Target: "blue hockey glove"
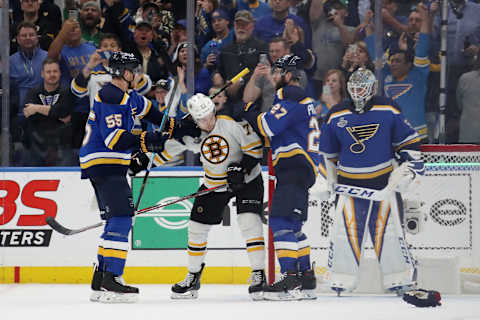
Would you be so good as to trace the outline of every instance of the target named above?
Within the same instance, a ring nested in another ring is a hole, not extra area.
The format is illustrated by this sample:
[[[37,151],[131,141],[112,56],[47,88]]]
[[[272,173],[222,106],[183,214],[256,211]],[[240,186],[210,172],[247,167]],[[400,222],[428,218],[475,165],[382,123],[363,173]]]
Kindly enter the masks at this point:
[[[440,292],[433,290],[416,289],[418,290],[407,291],[409,292],[404,293],[403,298],[404,301],[417,307],[432,307],[441,306],[441,297]]]

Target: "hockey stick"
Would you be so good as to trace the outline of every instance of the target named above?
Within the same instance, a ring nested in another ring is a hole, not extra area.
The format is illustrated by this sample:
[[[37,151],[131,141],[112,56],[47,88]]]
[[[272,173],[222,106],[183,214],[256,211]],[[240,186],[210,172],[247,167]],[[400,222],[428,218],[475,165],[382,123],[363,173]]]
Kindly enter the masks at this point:
[[[227,184],[218,186],[202,190],[192,194],[184,196],[166,203],[159,204],[136,211],[135,216],[157,209],[164,207],[166,207],[179,202],[193,198],[204,195],[219,189],[227,187]],[[64,235],[72,235],[76,234],[103,226],[107,222],[103,221],[89,226],[87,226],[77,229],[70,229],[63,226],[59,223],[52,217],[48,216],[46,219],[47,224],[54,230]]]
[[[243,70],[236,75],[231,79],[226,82],[226,84],[211,96],[210,95],[210,99],[213,99],[218,95],[225,90],[232,84],[236,82],[241,78],[250,72],[251,71],[247,68],[244,68]]]
[[[136,204],[134,210],[136,213],[138,209],[145,190],[147,180],[154,162],[155,156],[155,152],[152,152],[151,156],[150,157],[148,165],[146,169],[146,172],[142,181],[141,187],[139,193]],[[162,120],[159,128],[159,132],[163,132],[162,131],[165,125],[166,119],[168,116],[169,110],[173,101],[173,98],[175,94],[175,92],[178,86],[178,77],[174,77],[174,86],[168,102],[163,114]]]

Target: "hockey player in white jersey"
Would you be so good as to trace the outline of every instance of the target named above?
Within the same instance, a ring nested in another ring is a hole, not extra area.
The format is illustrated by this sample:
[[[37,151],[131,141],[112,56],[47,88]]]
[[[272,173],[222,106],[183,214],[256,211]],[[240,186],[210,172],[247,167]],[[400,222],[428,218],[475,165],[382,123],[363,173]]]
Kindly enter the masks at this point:
[[[414,262],[404,238],[404,234],[400,220],[402,213],[401,199],[398,192],[404,192],[411,186],[417,176],[423,174],[424,170],[423,162],[420,158],[418,134],[403,116],[400,109],[391,99],[375,96],[377,81],[371,70],[357,69],[348,80],[347,87],[350,98],[331,109],[321,129],[320,150],[326,156],[327,178],[330,186],[337,182],[354,186],[378,189],[391,188],[390,196],[383,201],[374,201],[340,195],[336,204],[335,215],[328,259],[327,278],[332,289],[338,293],[352,291],[357,285],[360,259],[367,234],[364,232],[368,229],[382,271],[384,289],[396,292],[402,292],[413,288],[415,284],[415,269]],[[394,170],[395,158],[401,165]]]
[[[208,235],[212,226],[222,222],[222,214],[230,199],[236,196],[237,210],[237,220],[242,235],[245,240],[247,253],[252,269],[249,293],[254,300],[261,300],[266,277],[264,273],[265,261],[265,247],[261,217],[263,210],[263,201],[264,189],[260,163],[262,156],[262,141],[246,121],[238,122],[225,115],[215,115],[215,105],[209,97],[199,93],[190,98],[187,103],[188,111],[202,131],[201,141],[196,143],[193,138],[184,137],[182,143],[172,140],[166,142],[164,151],[159,153],[155,164],[160,165],[186,149],[199,153],[204,171],[204,181],[199,190],[210,188],[222,185],[228,185],[228,187],[196,198],[192,208],[188,230],[188,274],[184,280],[172,286],[172,299],[197,299],[207,248]]]

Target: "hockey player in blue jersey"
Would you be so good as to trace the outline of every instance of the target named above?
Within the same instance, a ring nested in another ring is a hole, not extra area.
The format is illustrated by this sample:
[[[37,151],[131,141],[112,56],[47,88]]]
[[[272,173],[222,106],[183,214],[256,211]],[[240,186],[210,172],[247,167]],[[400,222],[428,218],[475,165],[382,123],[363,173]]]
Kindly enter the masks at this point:
[[[272,107],[268,112],[262,113],[247,107],[243,116],[270,144],[272,149],[276,180],[277,181],[273,197],[269,222],[273,234],[275,249],[281,269],[282,276],[280,280],[265,288],[264,293],[264,300],[286,300],[315,299],[316,279],[310,263],[310,247],[306,236],[302,231],[302,226],[307,219],[308,199],[308,189],[314,184],[320,163],[319,144],[320,133],[313,102],[299,85],[299,72],[301,68],[301,59],[294,55],[286,55],[276,62],[273,77],[278,90]]]
[[[93,291],[90,300],[108,303],[123,302],[135,302],[138,297],[139,289],[124,284],[122,276],[129,246],[128,238],[134,213],[131,190],[126,177],[132,151],[138,150],[156,152],[161,151],[166,140],[172,137],[180,138],[184,135],[198,136],[201,132],[194,124],[189,126],[188,123],[178,124],[172,119],[168,119],[165,133],[144,132],[139,136],[131,133],[135,115],[157,125],[161,123],[163,116],[159,111],[151,107],[151,102],[133,90],[129,91],[141,78],[138,72],[139,62],[132,54],[116,52],[110,57],[108,67],[113,79],[101,88],[95,97],[86,126],[86,131],[80,153],[81,179],[90,179],[95,192],[99,208],[106,223],[98,248],[98,264],[95,268],[91,286]]]
[[[325,156],[328,183],[331,187],[335,182],[361,187],[392,190],[384,201],[375,201],[340,195],[336,204],[335,215],[328,259],[327,278],[332,289],[338,293],[352,291],[358,283],[359,263],[368,229],[382,271],[384,289],[399,292],[411,289],[415,284],[415,269],[414,262],[406,244],[400,218],[402,214],[401,200],[397,192],[405,192],[414,183],[417,176],[423,174],[424,169],[419,150],[419,135],[405,118],[397,105],[389,98],[375,96],[377,81],[374,74],[369,70],[360,68],[353,73],[347,83],[347,87],[350,98],[331,109],[321,129],[320,150]],[[394,169],[396,160],[400,165]]]

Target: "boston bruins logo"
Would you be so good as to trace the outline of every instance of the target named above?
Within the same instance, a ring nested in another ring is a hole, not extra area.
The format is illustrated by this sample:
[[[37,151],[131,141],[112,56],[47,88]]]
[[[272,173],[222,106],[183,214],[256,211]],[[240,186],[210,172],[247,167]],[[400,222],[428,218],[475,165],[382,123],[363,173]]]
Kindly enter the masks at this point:
[[[225,138],[217,135],[213,135],[205,139],[202,144],[200,149],[203,156],[207,161],[213,164],[219,164],[226,160],[228,156],[229,152],[229,145]]]

